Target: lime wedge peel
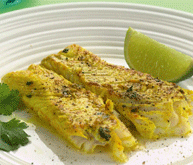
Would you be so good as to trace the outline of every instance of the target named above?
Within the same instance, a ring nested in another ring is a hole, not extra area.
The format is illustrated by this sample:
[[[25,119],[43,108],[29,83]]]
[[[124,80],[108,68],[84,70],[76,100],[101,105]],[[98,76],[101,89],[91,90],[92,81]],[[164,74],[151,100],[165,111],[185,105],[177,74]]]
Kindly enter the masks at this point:
[[[130,68],[140,71],[144,73],[148,73],[152,75],[153,77],[158,78],[163,80],[178,83],[176,82],[182,81],[186,79],[191,77],[193,74],[193,59],[189,56],[175,50],[165,45],[160,43],[153,39],[135,30],[130,27],[127,32],[126,34],[124,46],[124,53],[125,59]]]

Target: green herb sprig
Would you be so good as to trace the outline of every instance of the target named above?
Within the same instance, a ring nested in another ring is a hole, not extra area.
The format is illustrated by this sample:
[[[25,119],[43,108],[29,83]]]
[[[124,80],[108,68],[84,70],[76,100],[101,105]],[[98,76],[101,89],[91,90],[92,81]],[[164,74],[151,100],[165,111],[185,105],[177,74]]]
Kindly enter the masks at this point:
[[[25,145],[30,141],[28,139],[29,135],[24,132],[23,129],[26,129],[28,127],[26,123],[22,122],[19,122],[21,121],[14,118],[13,119],[7,122],[0,122],[0,138],[1,136],[0,143],[0,149],[8,152],[11,151],[13,151],[19,148],[20,145],[24,146]]]
[[[0,84],[0,115],[11,115],[13,111],[14,112],[18,107],[20,99],[19,92],[20,91],[14,90],[10,90],[8,86],[7,85],[3,83],[4,84]]]
[[[13,151],[17,149],[22,145],[22,146],[26,145],[29,141],[28,137],[30,136],[24,132],[24,128],[25,129],[28,127],[26,123],[22,122],[19,120],[15,118],[14,118],[7,122],[4,122],[0,121],[0,150],[3,150],[9,152],[9,151]],[[8,86],[6,84],[2,83],[0,83],[0,115],[6,115],[6,116],[10,115],[16,110],[17,110],[20,100],[19,91],[15,90],[10,90]]]

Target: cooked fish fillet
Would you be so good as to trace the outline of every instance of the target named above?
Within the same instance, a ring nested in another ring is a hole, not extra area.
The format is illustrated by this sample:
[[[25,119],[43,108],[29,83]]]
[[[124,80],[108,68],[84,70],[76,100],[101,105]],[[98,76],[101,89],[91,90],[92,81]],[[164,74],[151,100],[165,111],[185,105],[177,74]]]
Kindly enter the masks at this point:
[[[191,103],[193,99],[193,91],[184,89],[173,83],[171,83],[154,78],[150,75],[123,67],[110,64],[104,61],[97,56],[83,48],[74,44],[67,47],[62,51],[57,54],[53,54],[42,60],[41,64],[45,67],[63,76],[70,81],[78,84],[85,88],[90,90],[98,95],[102,96],[104,100],[110,99],[114,102],[116,110],[122,115],[134,124],[139,133],[144,137],[153,139],[168,136],[184,136],[189,134],[191,130],[189,119],[192,113],[192,107]]]
[[[97,145],[104,146],[108,145],[115,160],[119,162],[127,162],[127,157],[124,152],[126,150],[132,150],[137,144],[136,140],[125,126],[115,115],[113,111],[113,103],[109,100],[107,100],[105,105],[102,98],[91,92],[79,87],[78,85],[70,83],[70,82],[57,74],[38,65],[32,64],[27,70],[12,72],[7,74],[2,78],[2,82],[6,83],[11,89],[18,89],[25,104],[32,109],[42,118],[52,126],[66,139],[79,149],[81,149],[86,152],[93,152]]]

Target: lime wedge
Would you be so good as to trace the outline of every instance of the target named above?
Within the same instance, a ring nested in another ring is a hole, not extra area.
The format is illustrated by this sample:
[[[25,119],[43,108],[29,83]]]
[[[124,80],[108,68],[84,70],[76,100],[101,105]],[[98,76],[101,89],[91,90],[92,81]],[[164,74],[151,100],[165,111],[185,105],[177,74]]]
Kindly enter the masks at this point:
[[[191,77],[193,74],[193,59],[189,56],[177,51],[176,50],[166,46],[167,45],[162,44],[135,30],[130,27],[127,32],[126,34],[124,46],[124,51],[125,59],[130,68],[137,70],[142,72],[151,74],[153,77],[172,82],[178,82],[186,79]]]

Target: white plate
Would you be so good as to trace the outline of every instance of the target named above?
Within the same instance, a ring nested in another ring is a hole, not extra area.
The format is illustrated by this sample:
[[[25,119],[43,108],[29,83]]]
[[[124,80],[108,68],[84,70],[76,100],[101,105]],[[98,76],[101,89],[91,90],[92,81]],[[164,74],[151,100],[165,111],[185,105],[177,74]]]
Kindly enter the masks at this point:
[[[123,51],[124,37],[129,26],[163,43],[191,56],[193,56],[193,15],[188,13],[162,8],[150,6],[122,3],[87,3],[70,3],[44,6],[20,10],[0,15],[0,77],[11,71],[27,68],[32,63],[39,63],[42,58],[52,53],[56,53],[68,45],[74,43],[81,45],[111,63],[127,66],[124,60]],[[0,164],[7,165],[16,164],[21,165],[30,164],[41,165],[39,164],[52,165],[68,165],[73,164],[80,165],[108,165],[115,164],[106,153],[98,153],[87,155],[77,152],[73,149],[58,136],[51,131],[31,122],[27,120],[30,126],[25,132],[31,135],[30,139],[31,143],[24,147],[22,147],[16,151],[8,153],[0,151]],[[193,135],[187,138],[177,138],[165,139],[154,142],[147,142],[145,150],[132,153],[128,155],[130,158],[127,165],[135,165],[146,164],[144,165],[188,164],[193,162]],[[179,84],[181,86],[193,90],[193,79],[191,78]],[[29,118],[29,114],[22,112],[16,112],[13,116],[24,118]]]

